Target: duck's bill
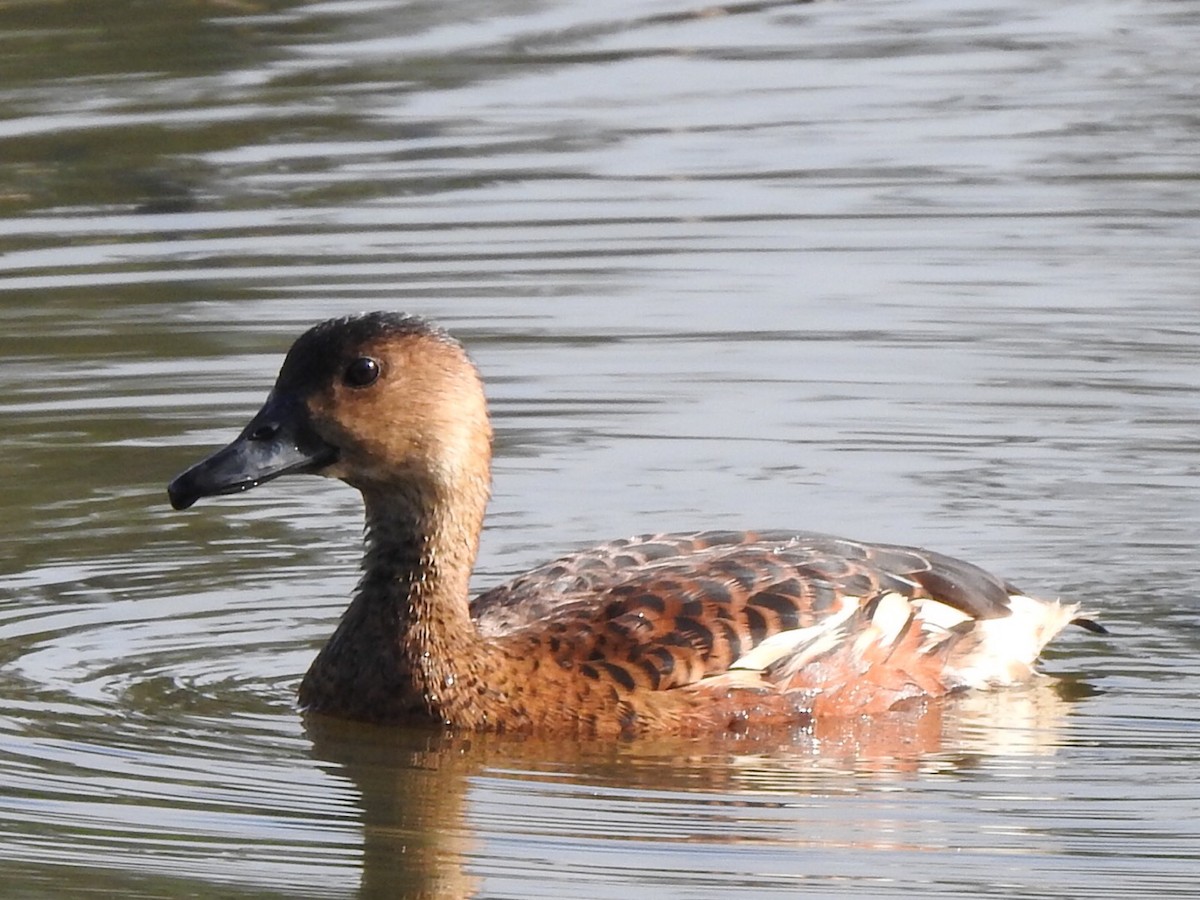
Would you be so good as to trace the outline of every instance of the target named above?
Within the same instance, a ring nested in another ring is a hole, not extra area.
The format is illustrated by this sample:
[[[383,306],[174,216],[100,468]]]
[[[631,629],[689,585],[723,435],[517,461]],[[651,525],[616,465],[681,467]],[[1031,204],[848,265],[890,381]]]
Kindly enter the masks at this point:
[[[272,396],[233,442],[180,474],[168,485],[168,495],[172,506],[179,511],[191,507],[199,498],[245,491],[278,477],[289,474],[317,472],[335,461],[338,452],[314,432],[305,405],[289,398]]]

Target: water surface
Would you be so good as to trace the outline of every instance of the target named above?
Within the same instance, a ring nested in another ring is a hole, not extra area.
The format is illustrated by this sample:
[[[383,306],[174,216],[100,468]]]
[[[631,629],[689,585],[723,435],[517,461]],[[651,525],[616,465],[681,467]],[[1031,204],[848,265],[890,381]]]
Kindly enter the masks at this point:
[[[0,7],[0,475],[7,514],[0,524],[0,871],[11,895],[231,896],[628,897],[828,896],[1187,897],[1200,870],[1196,445],[1200,346],[1197,83],[1200,22],[1186,4],[749,3],[718,9],[669,3],[218,2],[175,4],[67,1]],[[354,584],[362,513],[350,489],[304,478],[175,513],[165,506],[165,481],[238,430],[263,397],[291,337],[318,318],[377,307],[433,316],[465,341],[486,377],[497,428],[495,491],[477,579],[481,588],[578,543],[661,529],[795,527],[934,547],[983,563],[1031,591],[1083,600],[1115,633],[1109,640],[1071,633],[1047,654],[1055,681],[902,719],[769,740],[595,744],[442,737],[305,720],[294,707],[295,687]]]

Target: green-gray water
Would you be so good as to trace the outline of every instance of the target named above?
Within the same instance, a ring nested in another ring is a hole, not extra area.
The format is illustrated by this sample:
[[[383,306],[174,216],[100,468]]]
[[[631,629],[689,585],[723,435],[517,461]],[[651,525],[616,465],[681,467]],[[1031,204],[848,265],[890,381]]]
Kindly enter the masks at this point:
[[[0,880],[4,897],[355,896],[530,898],[924,897],[1192,897],[1200,868],[1198,458],[1200,364],[1199,11],[1189,3],[754,3],[714,9],[670,2],[64,2],[0,3],[0,485]],[[477,581],[482,587],[579,543],[662,529],[793,527],[934,547],[986,565],[1031,591],[1083,600],[1114,636],[1064,635],[1045,663],[1061,683],[957,705],[916,732],[856,730],[832,742],[575,744],[464,739],[306,723],[294,708],[295,687],[354,584],[361,522],[352,490],[303,478],[174,513],[166,506],[165,481],[238,430],[261,400],[292,337],[315,319],[375,307],[435,317],[466,342],[487,379],[497,426],[496,488]]]

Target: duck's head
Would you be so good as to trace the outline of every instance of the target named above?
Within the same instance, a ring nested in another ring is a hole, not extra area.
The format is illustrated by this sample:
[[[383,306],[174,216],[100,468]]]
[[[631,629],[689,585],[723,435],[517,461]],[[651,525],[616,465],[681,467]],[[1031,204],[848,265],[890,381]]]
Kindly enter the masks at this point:
[[[185,510],[202,497],[243,491],[283,475],[301,473],[339,478],[365,492],[412,489],[457,491],[466,483],[487,488],[491,434],[482,386],[477,373],[460,344],[420,318],[388,313],[372,313],[326,321],[305,332],[290,349],[265,404],[233,442],[182,473],[171,482],[168,491],[172,507]]]

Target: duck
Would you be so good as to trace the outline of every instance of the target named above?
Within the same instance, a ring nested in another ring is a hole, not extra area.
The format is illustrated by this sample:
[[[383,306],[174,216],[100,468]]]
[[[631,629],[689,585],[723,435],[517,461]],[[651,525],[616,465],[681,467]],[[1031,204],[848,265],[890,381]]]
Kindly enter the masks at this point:
[[[287,475],[317,475],[340,480],[361,492],[365,518],[362,577],[339,623],[300,683],[298,701],[305,712],[379,724],[541,735],[626,738],[647,735],[741,734],[779,727],[803,728],[822,718],[872,716],[928,704],[961,692],[1012,687],[1040,676],[1035,664],[1045,645],[1070,624],[1105,633],[1077,604],[1036,598],[971,563],[920,548],[851,540],[805,531],[705,531],[641,535],[576,550],[470,598],[470,584],[491,489],[492,431],[482,378],[460,342],[422,317],[375,311],[320,322],[296,338],[263,405],[233,442],[182,472],[167,486],[171,506],[184,511],[202,498],[241,492]]]

